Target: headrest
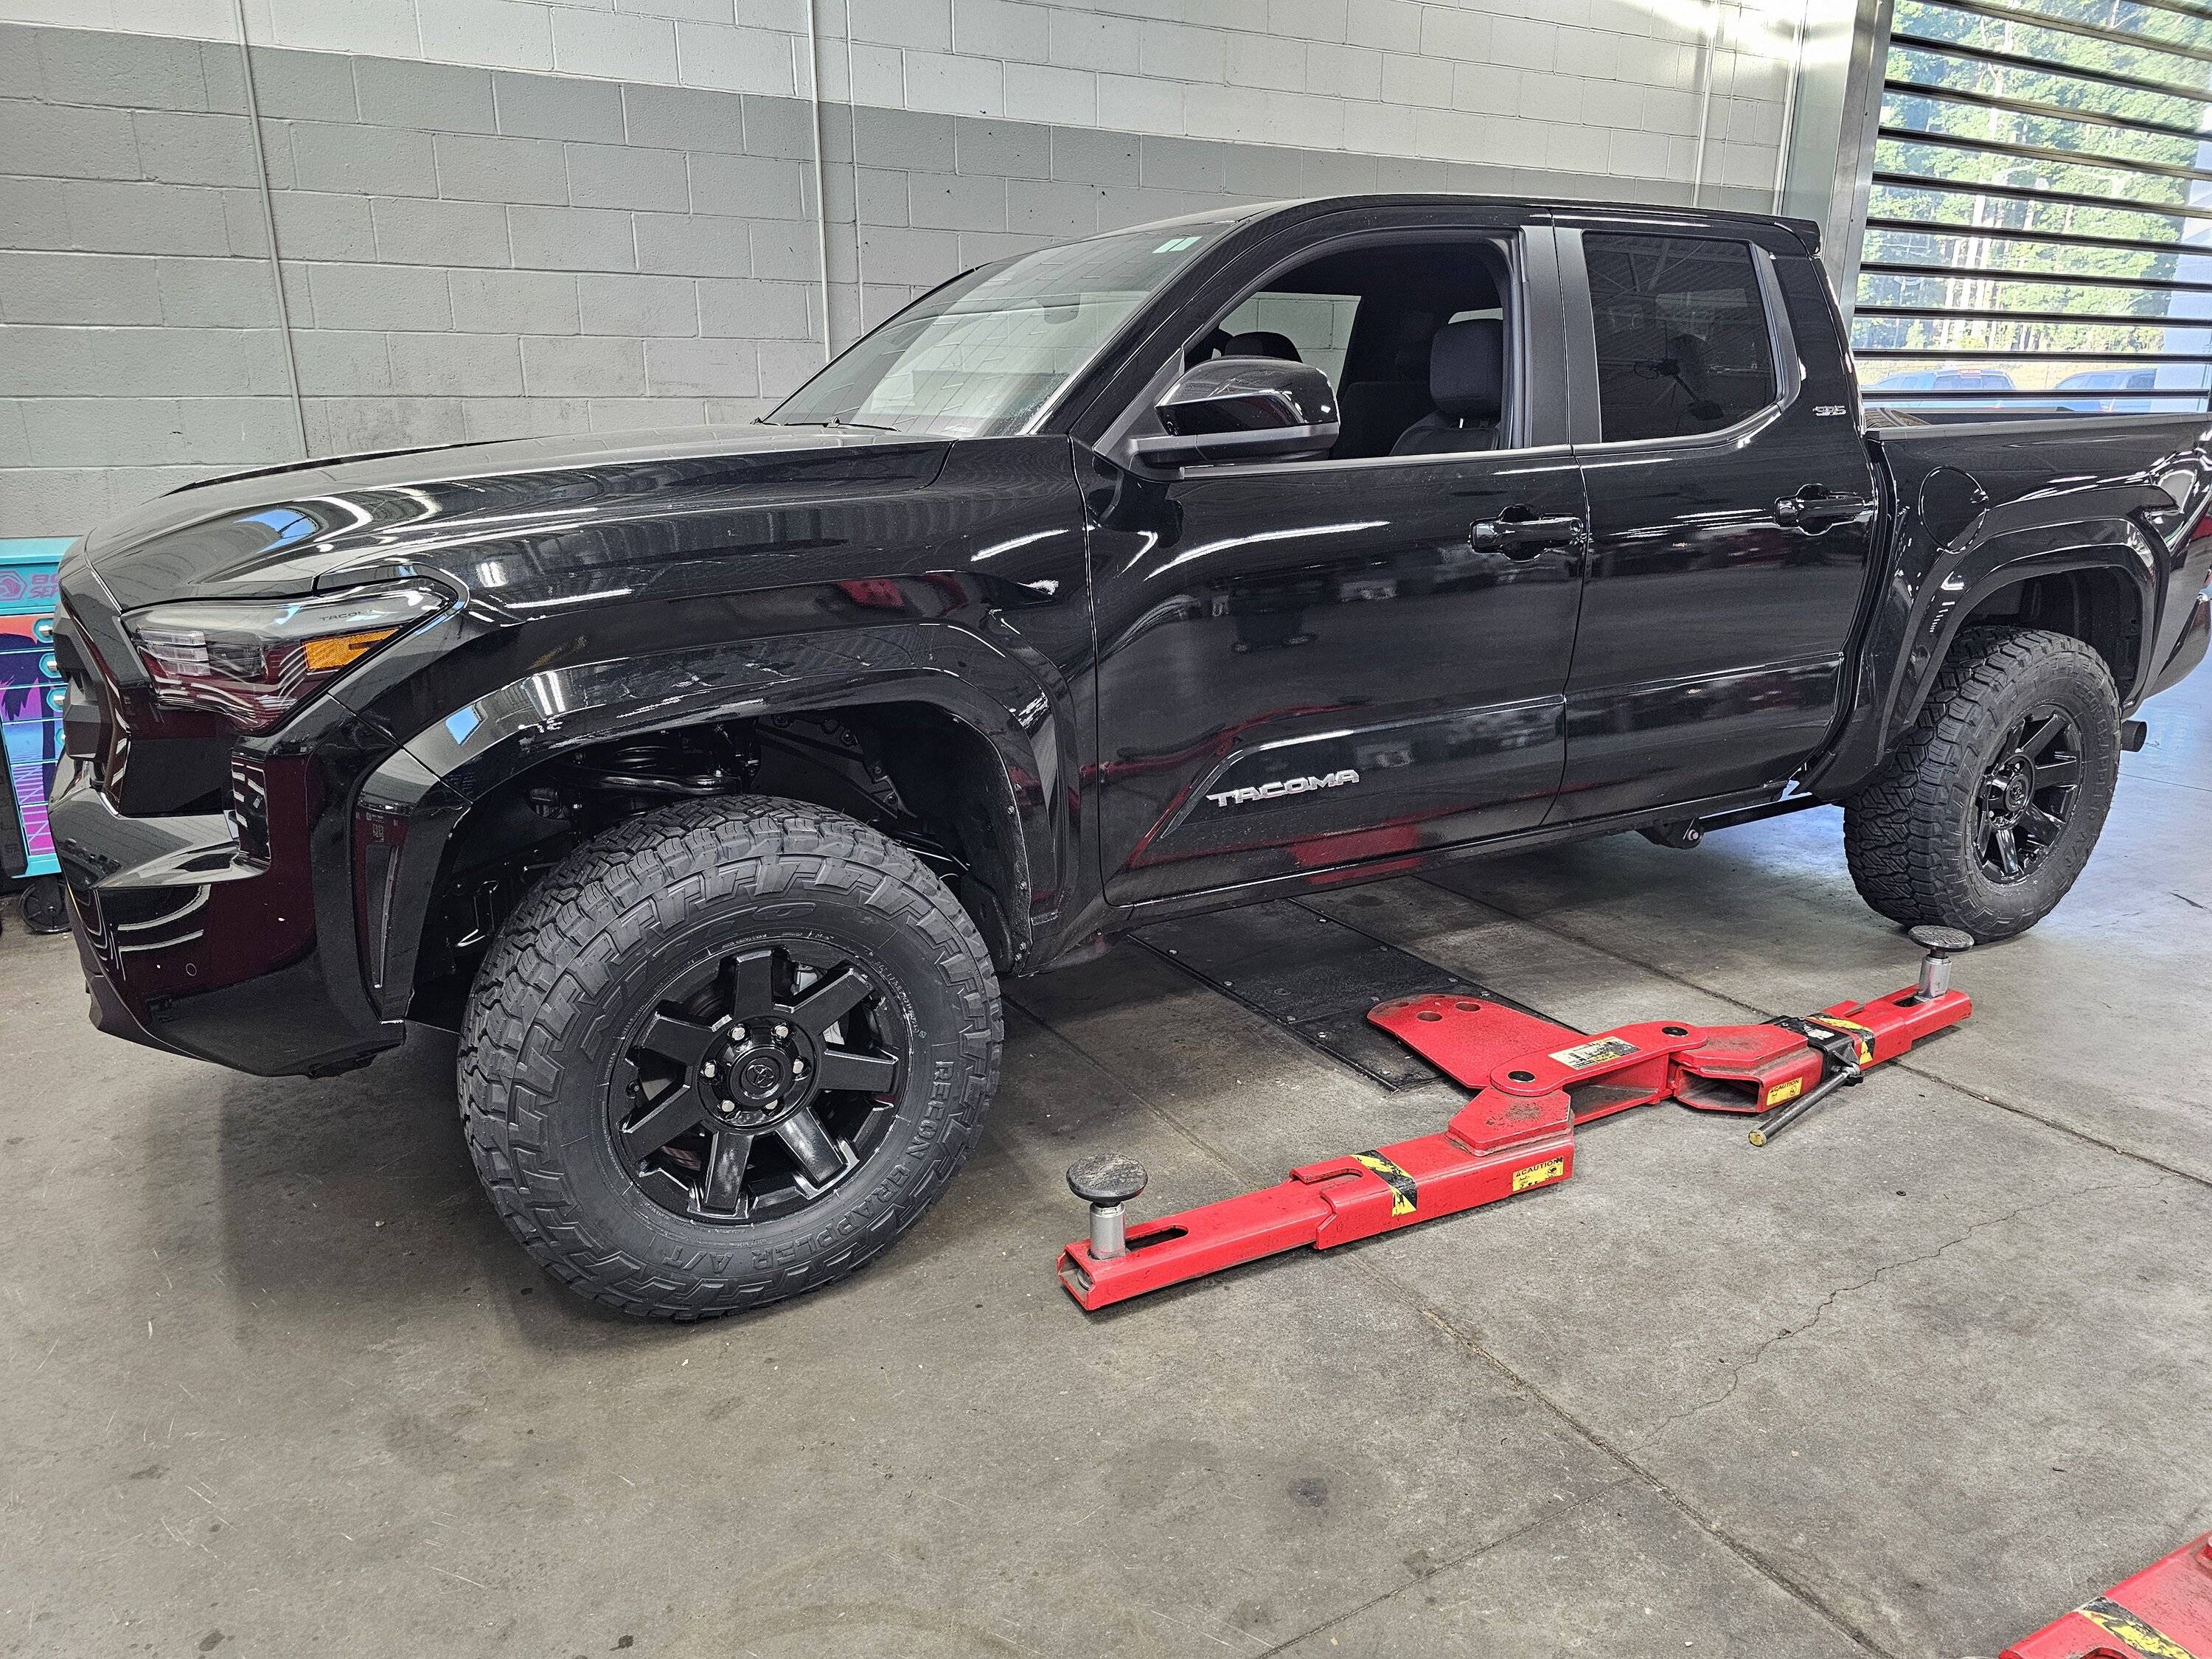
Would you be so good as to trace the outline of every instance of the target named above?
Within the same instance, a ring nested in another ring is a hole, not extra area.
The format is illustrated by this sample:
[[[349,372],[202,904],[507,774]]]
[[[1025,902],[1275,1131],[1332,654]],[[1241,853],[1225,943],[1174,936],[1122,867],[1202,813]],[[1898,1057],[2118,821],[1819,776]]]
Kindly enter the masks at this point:
[[[1503,384],[1503,326],[1498,319],[1478,319],[1445,325],[1431,338],[1428,384],[1431,400],[1441,413],[1461,419],[1495,421],[1501,410]]]
[[[1224,357],[1255,357],[1277,359],[1295,362],[1303,361],[1296,345],[1286,335],[1273,331],[1253,331],[1230,336],[1219,350]]]

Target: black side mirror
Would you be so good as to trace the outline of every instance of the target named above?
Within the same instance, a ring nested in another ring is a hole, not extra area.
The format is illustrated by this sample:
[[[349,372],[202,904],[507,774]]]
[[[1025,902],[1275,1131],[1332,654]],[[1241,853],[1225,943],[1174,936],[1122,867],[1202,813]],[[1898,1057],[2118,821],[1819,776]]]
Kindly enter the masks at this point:
[[[1169,467],[1200,462],[1312,458],[1327,453],[1339,438],[1340,419],[1335,397],[1325,374],[1310,365],[1275,358],[1229,357],[1204,362],[1188,369],[1166,392],[1155,410],[1164,432],[1132,439],[1132,452],[1145,461]]]

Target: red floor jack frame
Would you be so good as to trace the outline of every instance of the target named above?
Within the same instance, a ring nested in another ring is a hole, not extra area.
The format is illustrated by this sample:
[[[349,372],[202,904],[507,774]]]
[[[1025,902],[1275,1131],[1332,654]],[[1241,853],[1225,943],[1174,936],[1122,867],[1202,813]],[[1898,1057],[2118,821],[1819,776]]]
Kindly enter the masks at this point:
[[[1911,936],[1926,951],[1918,984],[1869,1002],[1841,1002],[1808,1018],[1718,1027],[1651,1021],[1589,1036],[1492,1001],[1438,994],[1382,1003],[1368,1018],[1475,1094],[1442,1132],[1301,1167],[1274,1187],[1129,1226],[1125,1206],[1144,1189],[1145,1171],[1128,1159],[1101,1156],[1079,1162],[1068,1171],[1070,1188],[1091,1205],[1091,1234],[1062,1250],[1057,1273],[1070,1294],[1088,1310],[1301,1246],[1331,1249],[1564,1182],[1573,1170],[1576,1127],[1619,1112],[1671,1098],[1698,1110],[1762,1115],[1749,1139],[1760,1146],[1842,1087],[1972,1013],[1969,997],[1949,988],[1949,956],[1974,941],[1953,929],[1917,927]]]
[[[2006,1649],[2002,1659],[2212,1659],[2212,1534],[2208,1534],[2059,1618],[2034,1634]]]

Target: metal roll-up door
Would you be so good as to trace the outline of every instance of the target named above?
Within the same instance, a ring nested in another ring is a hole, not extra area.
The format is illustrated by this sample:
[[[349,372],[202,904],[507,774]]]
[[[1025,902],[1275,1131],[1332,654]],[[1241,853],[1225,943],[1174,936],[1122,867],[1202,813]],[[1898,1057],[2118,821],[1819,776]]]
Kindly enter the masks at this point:
[[[2212,5],[2184,0],[1896,0],[1852,332],[1867,402],[1932,418],[1986,417],[1994,413],[2184,411],[2206,408],[2212,368]]]

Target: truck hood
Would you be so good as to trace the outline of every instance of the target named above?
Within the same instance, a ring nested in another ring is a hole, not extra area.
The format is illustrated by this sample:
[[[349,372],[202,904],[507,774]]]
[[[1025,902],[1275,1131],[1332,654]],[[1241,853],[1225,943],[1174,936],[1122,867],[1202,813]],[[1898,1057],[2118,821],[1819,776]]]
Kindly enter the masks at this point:
[[[659,562],[690,551],[744,547],[755,539],[731,521],[750,509],[923,489],[943,467],[948,440],[864,430],[754,424],[739,428],[495,441],[307,462],[216,478],[176,490],[99,528],[69,558],[91,569],[121,611],[175,599],[285,598],[431,571],[476,590],[556,591],[628,562]]]

